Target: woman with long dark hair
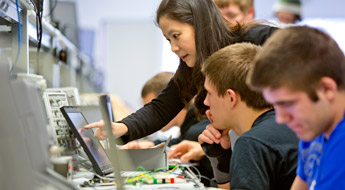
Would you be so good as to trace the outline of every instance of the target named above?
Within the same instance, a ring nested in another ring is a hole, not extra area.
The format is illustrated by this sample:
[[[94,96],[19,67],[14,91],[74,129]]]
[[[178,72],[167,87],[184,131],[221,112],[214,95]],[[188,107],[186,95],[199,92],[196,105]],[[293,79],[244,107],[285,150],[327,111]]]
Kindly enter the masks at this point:
[[[166,39],[170,42],[172,51],[180,57],[180,64],[173,78],[159,96],[131,115],[116,123],[112,123],[113,132],[116,137],[122,137],[123,141],[126,142],[146,136],[159,130],[175,117],[184,106],[195,96],[195,105],[202,115],[207,109],[203,103],[205,96],[205,91],[203,87],[204,78],[201,72],[201,65],[206,58],[218,50],[226,46],[239,42],[249,42],[257,45],[261,45],[277,28],[260,23],[252,23],[244,25],[240,24],[232,25],[224,19],[212,0],[162,0],[157,10],[156,22],[162,31]],[[105,138],[104,122],[96,122],[84,127],[87,128],[97,128],[95,136],[101,139]]]

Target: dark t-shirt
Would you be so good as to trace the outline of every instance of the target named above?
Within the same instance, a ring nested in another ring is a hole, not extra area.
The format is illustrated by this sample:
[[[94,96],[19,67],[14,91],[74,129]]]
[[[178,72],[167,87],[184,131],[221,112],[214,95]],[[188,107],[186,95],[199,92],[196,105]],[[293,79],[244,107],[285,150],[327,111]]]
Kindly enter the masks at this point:
[[[281,190],[289,190],[296,175],[296,171],[298,154],[298,140],[295,134],[285,125],[280,125],[275,122],[275,112],[271,110],[258,117],[250,130],[239,137],[235,144],[230,164],[230,183],[231,189],[250,189]]]

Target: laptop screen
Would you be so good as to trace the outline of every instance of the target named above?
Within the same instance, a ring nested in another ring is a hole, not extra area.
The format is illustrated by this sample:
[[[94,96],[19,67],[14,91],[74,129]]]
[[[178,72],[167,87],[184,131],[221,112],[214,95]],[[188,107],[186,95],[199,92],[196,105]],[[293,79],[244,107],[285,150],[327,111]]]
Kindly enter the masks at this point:
[[[76,137],[80,143],[92,164],[95,170],[99,175],[103,175],[111,172],[111,164],[105,151],[99,141],[99,140],[95,139],[93,131],[90,129],[84,129],[83,127],[88,124],[86,120],[83,115],[77,107],[71,106],[63,106],[61,110],[73,133]]]

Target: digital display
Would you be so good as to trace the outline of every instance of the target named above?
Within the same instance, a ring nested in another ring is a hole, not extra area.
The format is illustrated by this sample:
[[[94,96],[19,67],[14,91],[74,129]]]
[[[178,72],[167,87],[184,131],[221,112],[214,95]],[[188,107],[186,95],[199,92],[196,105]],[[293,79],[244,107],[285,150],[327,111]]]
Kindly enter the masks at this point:
[[[98,140],[94,138],[94,134],[92,130],[90,129],[84,129],[83,127],[88,124],[87,123],[81,113],[67,113],[70,119],[74,125],[76,129],[80,135],[82,139],[98,164],[101,167],[105,165],[110,164],[110,162],[102,146]]]

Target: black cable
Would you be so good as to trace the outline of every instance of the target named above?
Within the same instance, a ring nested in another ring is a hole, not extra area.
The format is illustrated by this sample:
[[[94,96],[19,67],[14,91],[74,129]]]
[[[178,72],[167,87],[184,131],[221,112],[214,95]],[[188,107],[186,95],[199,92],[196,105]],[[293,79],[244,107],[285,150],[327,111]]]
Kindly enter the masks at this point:
[[[30,0],[34,6],[36,14],[36,31],[38,43],[37,51],[38,53],[41,47],[42,35],[42,22],[43,6],[43,0]]]
[[[37,51],[38,53],[41,47],[42,35],[43,34],[42,27],[42,22],[43,6],[43,0],[37,0],[38,4],[37,9],[38,7],[38,10],[36,14],[36,20],[38,17],[39,24],[38,28],[37,26],[35,27],[39,29],[38,30],[37,34],[38,33],[37,37],[38,41],[38,46]]]
[[[42,29],[42,12],[40,13],[38,13],[37,17],[39,21],[38,32],[37,36],[38,40],[38,43],[37,52],[39,52],[41,47],[42,37],[43,32]]]
[[[55,9],[58,3],[58,0],[54,0],[56,1],[52,0],[50,0],[50,10],[48,14],[45,16],[51,16],[51,15]],[[54,3],[51,7],[51,3],[54,1]]]
[[[37,74],[39,74],[39,52],[41,47],[42,37],[43,32],[42,29],[42,24],[43,6],[43,0],[30,0],[34,6],[34,8],[36,15],[36,34],[38,43],[37,50]]]

